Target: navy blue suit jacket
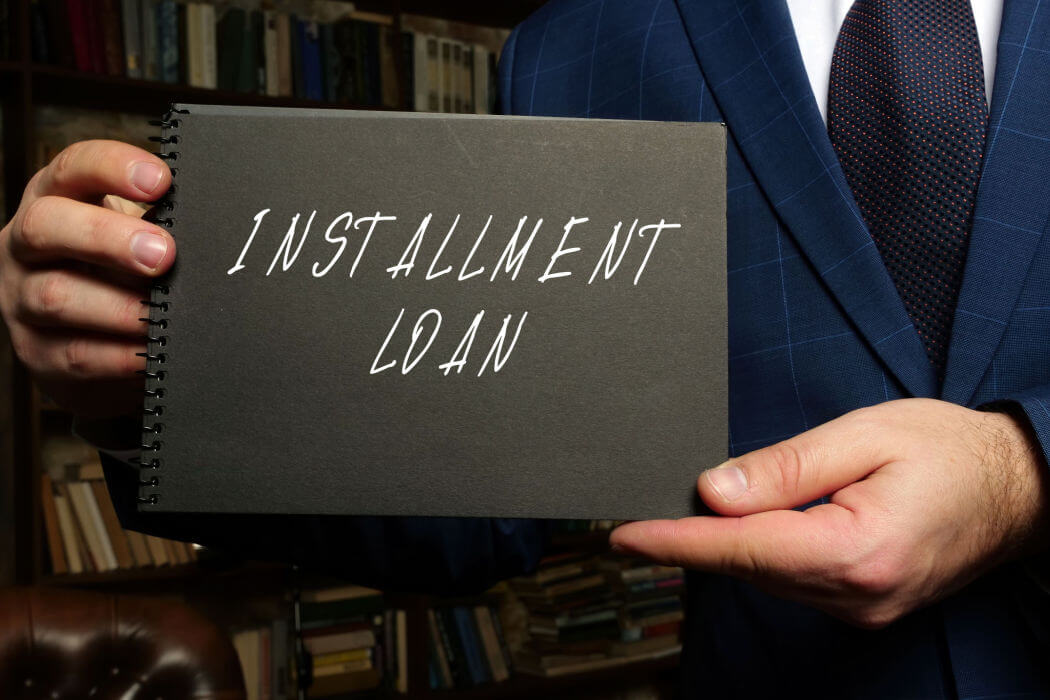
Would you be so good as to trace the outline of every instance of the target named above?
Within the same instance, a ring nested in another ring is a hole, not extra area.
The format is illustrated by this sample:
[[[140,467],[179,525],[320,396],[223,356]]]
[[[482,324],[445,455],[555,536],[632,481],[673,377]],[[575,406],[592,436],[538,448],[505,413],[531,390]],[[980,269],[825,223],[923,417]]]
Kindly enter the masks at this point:
[[[724,122],[728,125],[728,258],[730,345],[730,449],[734,455],[774,443],[860,407],[903,397],[933,397],[972,407],[1011,400],[1025,412],[1045,453],[1050,444],[1050,99],[1050,8],[1037,0],[1005,0],[989,131],[975,219],[943,386],[937,379],[847,186],[816,106],[784,0],[554,0],[514,30],[501,59],[501,100],[506,112],[530,115]],[[755,697],[802,694],[813,697],[1018,698],[1050,695],[1047,597],[1019,567],[1010,565],[941,603],[876,632],[852,628],[812,609],[766,596],[750,586],[720,576],[690,576],[683,678],[687,697]],[[124,512],[129,525],[319,564],[376,585],[449,589],[479,586],[533,565],[542,548],[543,525],[529,521],[147,516]],[[123,473],[110,464],[113,489],[132,488]],[[129,491],[116,502],[134,502]]]

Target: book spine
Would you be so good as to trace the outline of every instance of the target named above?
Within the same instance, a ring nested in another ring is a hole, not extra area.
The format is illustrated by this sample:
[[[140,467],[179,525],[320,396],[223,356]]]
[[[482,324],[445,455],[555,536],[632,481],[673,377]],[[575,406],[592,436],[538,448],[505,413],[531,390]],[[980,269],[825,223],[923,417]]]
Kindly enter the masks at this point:
[[[84,571],[84,566],[80,555],[74,523],[69,503],[65,495],[59,494],[54,494],[55,507],[68,565],[69,573],[76,574]]]
[[[179,10],[174,0],[158,0],[155,6],[156,12],[158,67],[158,75],[163,82],[170,83],[178,83],[180,78],[180,67]]]
[[[50,42],[47,31],[47,22],[41,0],[30,0],[30,10],[32,55],[33,61],[44,64],[52,62]]]
[[[198,20],[200,24],[200,55],[201,85],[206,88],[216,89],[218,80],[215,10],[214,5],[203,3],[199,5]]]
[[[163,420],[168,340],[165,330],[168,325],[168,286],[163,280],[151,286],[150,298],[141,302],[150,312],[143,320],[148,326],[146,351],[140,355],[146,359],[146,369],[141,371],[145,378],[142,437],[139,457],[130,461],[139,468],[139,493],[137,499],[140,510],[147,510],[158,505],[160,496],[162,457],[162,441],[158,438],[163,429]],[[151,136],[150,140],[160,145],[160,151],[156,155],[171,164],[177,162],[180,122],[190,111],[173,104],[161,119],[150,121],[151,125],[161,127],[161,136]],[[169,229],[174,228],[178,211],[175,197],[177,168],[172,167],[172,181],[168,191],[155,205],[151,218],[153,222]]]
[[[62,541],[62,536],[55,501],[55,497],[51,480],[47,473],[42,474],[41,496],[43,503],[43,511],[48,548],[52,565],[52,574],[64,574],[69,572]]]
[[[431,637],[432,653],[437,665],[439,684],[439,689],[454,689],[454,683],[445,645],[442,639],[434,609],[427,609],[428,625]]]
[[[277,23],[275,11],[271,9],[266,9],[263,14],[264,28],[263,48],[264,62],[265,95],[275,97],[280,95],[278,71],[278,42]]]
[[[452,609],[454,623],[460,640],[463,646],[467,668],[472,685],[481,685],[491,680],[481,654],[480,642],[473,620],[472,610],[464,607],[458,606]]]
[[[74,63],[77,70],[88,72],[92,69],[91,52],[85,8],[83,0],[65,0],[68,19],[71,30],[71,39],[73,47]]]
[[[162,539],[148,535],[144,535],[152,558],[156,566],[164,566],[172,563],[168,557],[167,550]]]
[[[125,52],[121,32],[121,12],[118,0],[103,0],[101,17],[102,29],[104,72],[113,76],[123,76],[125,72]]]
[[[139,0],[121,0],[120,4],[122,15],[125,61],[125,75],[130,78],[143,78],[143,63],[141,35],[141,10]]]
[[[78,482],[77,485],[83,494],[84,500],[95,531],[100,542],[107,569],[112,570],[119,568],[119,562],[111,538],[104,521],[94,492],[89,482]]]
[[[275,18],[277,66],[277,96],[288,97],[293,96],[292,75],[291,40],[288,13],[278,12]]]
[[[465,658],[465,653],[456,633],[450,608],[435,610],[435,617],[442,642],[445,650],[453,680],[453,684],[457,688],[470,687],[470,678]]]
[[[512,656],[503,631],[500,614],[496,607],[491,607],[491,618],[495,631],[500,650],[502,654],[505,665],[509,672],[514,667]]]
[[[148,80],[160,80],[160,73],[158,60],[159,56],[158,43],[158,26],[157,5],[155,0],[139,0],[141,29],[140,47],[142,56],[142,77]]]

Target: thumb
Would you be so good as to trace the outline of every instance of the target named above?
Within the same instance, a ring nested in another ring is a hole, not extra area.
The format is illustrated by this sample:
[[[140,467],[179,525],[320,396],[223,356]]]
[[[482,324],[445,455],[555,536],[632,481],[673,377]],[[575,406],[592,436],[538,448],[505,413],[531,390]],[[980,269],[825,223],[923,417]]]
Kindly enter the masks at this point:
[[[862,410],[848,414],[784,441],[743,455],[702,473],[698,480],[698,492],[703,501],[717,513],[737,516],[771,510],[792,508],[806,504],[863,478],[890,460],[884,451],[881,435],[886,429]]]

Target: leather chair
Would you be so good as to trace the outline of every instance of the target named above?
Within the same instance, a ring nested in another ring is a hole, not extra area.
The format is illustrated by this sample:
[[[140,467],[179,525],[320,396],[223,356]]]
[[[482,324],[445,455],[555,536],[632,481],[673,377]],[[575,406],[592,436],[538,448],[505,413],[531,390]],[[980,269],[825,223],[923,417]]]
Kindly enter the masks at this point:
[[[63,589],[13,587],[0,590],[0,697],[9,700],[115,700],[119,698],[139,700],[244,700],[246,694],[238,658],[229,638],[218,627],[184,604],[163,600]]]

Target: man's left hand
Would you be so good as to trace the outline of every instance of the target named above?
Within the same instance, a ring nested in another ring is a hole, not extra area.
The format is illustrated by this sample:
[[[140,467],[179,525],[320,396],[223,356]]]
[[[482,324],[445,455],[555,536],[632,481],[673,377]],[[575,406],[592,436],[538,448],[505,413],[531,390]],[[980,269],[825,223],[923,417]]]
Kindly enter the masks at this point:
[[[614,548],[683,567],[738,576],[779,597],[801,601],[860,627],[879,628],[958,589],[1001,562],[1042,548],[1050,539],[1050,481],[1041,453],[1026,427],[1006,413],[982,412],[935,400],[906,399],[857,410],[783,442],[738,457],[700,475],[697,488],[705,504],[721,515],[629,523],[615,530],[609,539]],[[830,501],[802,511],[789,510],[829,495]]]

